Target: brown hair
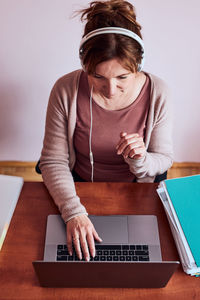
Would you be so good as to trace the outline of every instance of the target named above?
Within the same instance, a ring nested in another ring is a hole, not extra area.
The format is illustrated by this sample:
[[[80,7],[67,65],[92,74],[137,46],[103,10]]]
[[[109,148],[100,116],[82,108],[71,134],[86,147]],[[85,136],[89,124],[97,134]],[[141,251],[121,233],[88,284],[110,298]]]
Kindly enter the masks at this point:
[[[138,42],[131,38],[123,35],[110,33],[111,34],[104,34],[96,36],[90,39],[83,45],[81,53],[82,61],[83,64],[86,68],[88,73],[91,74],[95,73],[96,65],[104,61],[115,58],[119,59],[124,67],[132,72],[136,72],[138,68],[138,64],[140,64],[142,59],[142,49]],[[121,0],[110,0],[106,1],[95,1],[91,2],[89,7],[80,11],[81,15],[81,21],[86,21],[86,23],[83,36],[96,29],[106,27],[121,27],[132,31],[142,38],[140,25],[136,20],[135,9],[131,3]]]

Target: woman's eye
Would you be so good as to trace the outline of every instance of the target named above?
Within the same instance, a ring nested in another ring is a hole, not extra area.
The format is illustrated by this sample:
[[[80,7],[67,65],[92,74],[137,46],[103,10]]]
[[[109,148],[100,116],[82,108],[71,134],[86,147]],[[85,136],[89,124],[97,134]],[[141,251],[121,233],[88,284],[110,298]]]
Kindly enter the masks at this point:
[[[102,77],[102,76],[95,74],[94,73],[94,77],[98,79],[101,79]]]
[[[122,79],[126,79],[128,77],[126,76],[120,76],[117,78]]]

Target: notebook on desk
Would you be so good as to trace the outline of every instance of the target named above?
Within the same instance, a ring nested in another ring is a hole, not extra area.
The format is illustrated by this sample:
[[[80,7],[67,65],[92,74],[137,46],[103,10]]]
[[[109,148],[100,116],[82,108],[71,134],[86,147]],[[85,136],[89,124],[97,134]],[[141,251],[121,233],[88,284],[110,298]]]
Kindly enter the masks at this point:
[[[159,195],[165,210],[171,229],[179,254],[182,263],[183,269],[187,274],[194,276],[200,276],[200,234],[199,236],[200,228],[200,224],[199,220],[200,216],[200,173],[199,175],[195,175],[165,180],[161,182],[157,191]]]
[[[157,220],[156,216],[144,215],[89,216],[97,231],[103,240],[103,243],[96,243],[96,256],[88,262],[79,260],[74,252],[72,257],[68,254],[66,243],[66,226],[62,220],[60,215],[50,215],[47,222],[46,239],[45,244],[44,257],[44,261],[35,261],[33,264],[41,286],[52,287],[135,287],[139,288],[143,287],[147,288],[162,287],[166,285],[179,263],[178,261],[168,262],[162,261]]]
[[[20,193],[23,185],[23,178],[14,176],[2,175],[0,175],[0,251],[3,244],[13,213]]]

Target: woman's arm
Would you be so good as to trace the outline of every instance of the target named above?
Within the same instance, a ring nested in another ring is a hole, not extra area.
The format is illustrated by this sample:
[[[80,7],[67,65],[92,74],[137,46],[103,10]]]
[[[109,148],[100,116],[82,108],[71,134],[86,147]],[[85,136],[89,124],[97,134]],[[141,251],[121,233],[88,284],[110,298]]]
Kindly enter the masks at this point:
[[[135,148],[137,152],[133,153],[133,150],[129,149],[128,154],[130,153],[129,157],[124,158],[127,163],[129,164],[130,170],[137,178],[137,182],[153,182],[156,175],[163,173],[170,168],[173,162],[172,128],[172,116],[170,104],[169,99],[169,95],[168,90],[164,83],[159,81],[158,90],[154,89],[152,92],[151,106],[149,112],[145,137],[145,143],[136,134],[134,138],[138,140],[139,146]],[[131,143],[133,144],[136,142],[127,143],[127,148]],[[124,136],[119,140],[126,139],[126,137],[126,136]],[[127,138],[131,141],[130,135],[128,135]],[[126,152],[126,157],[127,155],[127,150]],[[134,149],[134,145],[132,145]]]
[[[73,137],[68,137],[69,114],[70,106],[67,102],[69,97],[62,82],[58,81],[53,88],[51,92],[47,110],[45,133],[42,152],[40,162],[40,167],[42,174],[43,180],[60,211],[65,222],[76,216],[83,214],[87,214],[85,207],[80,202],[80,200],[76,193],[75,187],[69,164],[70,154],[69,139]]]
[[[77,254],[80,259],[82,259],[82,251],[86,260],[89,260],[91,254],[94,257],[95,253],[94,239],[100,242],[102,242],[93,225],[87,216],[86,208],[81,203],[79,198],[76,193],[74,182],[71,171],[73,153],[70,144],[72,145],[73,131],[71,128],[75,127],[76,115],[73,116],[74,124],[71,124],[69,120],[69,114],[76,114],[76,108],[72,108],[71,102],[73,97],[73,92],[70,96],[66,91],[67,83],[61,84],[58,81],[52,90],[49,101],[47,112],[44,142],[40,161],[40,166],[45,185],[46,185],[55,203],[58,207],[61,213],[62,217],[66,223],[67,239],[67,244],[69,253],[72,253],[72,245],[74,245]]]

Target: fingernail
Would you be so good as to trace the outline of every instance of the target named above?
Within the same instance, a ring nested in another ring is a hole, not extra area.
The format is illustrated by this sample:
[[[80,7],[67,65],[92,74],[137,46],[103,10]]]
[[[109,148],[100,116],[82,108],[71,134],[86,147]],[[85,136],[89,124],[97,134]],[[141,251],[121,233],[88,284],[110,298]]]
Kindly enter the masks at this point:
[[[122,132],[121,135],[123,137],[127,135],[127,133],[126,132]]]
[[[93,249],[93,250],[91,254],[93,258],[96,256],[96,249]]]

